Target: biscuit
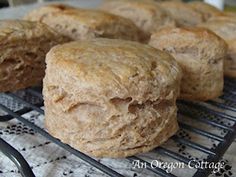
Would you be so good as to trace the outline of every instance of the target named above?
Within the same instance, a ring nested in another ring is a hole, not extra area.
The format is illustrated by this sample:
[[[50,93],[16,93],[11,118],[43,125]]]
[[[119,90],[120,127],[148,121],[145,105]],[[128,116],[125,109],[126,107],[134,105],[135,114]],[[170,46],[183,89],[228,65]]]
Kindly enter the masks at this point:
[[[107,39],[97,38],[88,40],[72,42],[63,45],[59,45],[51,49],[46,58],[47,67],[44,81],[43,92],[45,103],[45,123],[46,127],[51,134],[62,141],[87,154],[98,157],[124,157],[148,151],[158,146],[164,142],[177,131],[178,127],[176,116],[176,98],[179,92],[179,86],[181,78],[181,70],[176,61],[170,55],[166,53],[146,45],[135,42],[115,39]]]
[[[205,23],[199,24],[199,26],[207,28],[211,30],[226,41],[229,47],[228,54],[224,64],[224,74],[227,76],[232,77],[236,77],[236,54],[235,56],[236,50],[236,42],[235,44],[236,38],[236,18],[235,18],[228,16],[222,15],[224,16],[218,16],[210,19]]]
[[[145,33],[138,28],[133,22],[128,19],[105,12],[98,10],[75,8],[68,6],[60,4],[53,4],[44,6],[34,10],[27,14],[24,18],[28,20],[35,21],[39,21],[44,23],[48,25],[56,31],[64,35],[69,37],[74,40],[82,40],[94,38],[98,37],[111,38],[139,41],[145,41],[147,37]]]
[[[177,24],[177,26],[194,26],[204,21],[203,15],[187,4],[186,3],[171,1],[166,1],[160,3],[163,8],[172,15],[172,16],[175,20]]]
[[[191,1],[193,2],[189,2],[188,5],[198,12],[202,14],[204,19],[204,21],[206,21],[210,18],[215,16],[222,15],[223,13],[222,11],[211,5],[203,2],[197,1]]]
[[[198,26],[207,28],[209,29],[225,40],[227,41],[229,40],[236,39],[236,19],[233,18],[228,16],[216,16],[218,17],[214,17],[208,20],[207,22],[199,24]]]
[[[108,0],[110,1],[105,1],[101,6],[100,8],[111,13],[122,16],[131,20],[140,28],[147,33],[150,33],[163,27],[168,26],[175,26],[175,22],[173,18],[157,3],[155,1],[137,0]]]
[[[37,22],[32,22],[20,20],[0,20],[0,92],[13,91],[31,86],[42,84],[41,83],[44,76],[45,64],[45,56],[48,51],[55,45],[68,41],[68,39],[58,34],[44,24]]]
[[[206,100],[215,98],[221,95],[223,88],[223,61],[226,57],[227,49],[227,45],[225,41],[209,30],[202,28],[197,28],[184,27],[180,28],[167,28],[154,33],[151,37],[149,44],[154,47],[168,52],[176,59],[178,63],[181,67],[183,71],[183,76],[181,84],[181,89],[180,98],[190,100],[200,100],[204,101]]]

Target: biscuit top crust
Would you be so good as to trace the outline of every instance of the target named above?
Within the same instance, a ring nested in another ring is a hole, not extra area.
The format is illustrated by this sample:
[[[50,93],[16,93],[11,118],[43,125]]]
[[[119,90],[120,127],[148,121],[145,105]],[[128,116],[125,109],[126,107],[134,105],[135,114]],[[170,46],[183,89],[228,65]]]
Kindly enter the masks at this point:
[[[42,23],[38,22],[33,22],[22,20],[0,20],[0,45],[3,45],[9,42],[12,42],[24,39],[25,40],[33,38],[39,38],[43,36],[50,38],[55,37],[57,33],[50,28],[46,25]]]
[[[215,7],[209,4],[203,2],[197,1],[193,1],[191,2],[190,2],[187,4],[197,11],[203,14],[204,18],[204,20],[208,20],[210,17],[220,15],[224,13]]]
[[[32,21],[40,21],[42,22],[44,18],[48,16],[50,14],[54,14],[54,15],[58,13],[62,13],[61,14],[64,12],[67,12],[71,10],[75,10],[77,9],[73,7],[68,5],[60,4],[48,4],[50,5],[46,5],[35,9],[31,11],[24,16],[24,19]]]
[[[181,53],[185,54],[192,53],[194,54],[196,59],[197,58],[203,61],[209,59],[217,57],[217,58],[221,58],[225,56],[226,54],[227,49],[227,45],[223,39],[218,36],[213,32],[205,28],[186,27],[182,27],[180,28],[166,28],[159,31],[155,33],[151,36],[150,45],[154,46],[160,49],[168,51],[172,53]]]
[[[198,1],[192,1],[187,4],[193,7],[193,8],[200,11],[201,10],[207,10],[212,12],[213,13],[217,13],[215,14],[220,13],[221,13],[221,11],[215,7],[207,3],[202,2]],[[199,8],[203,8],[204,9],[199,9]]]
[[[102,3],[102,8],[111,7],[113,9],[110,9],[110,10],[118,8],[121,10],[125,11],[130,9],[126,9],[124,8],[138,9],[145,12],[150,14],[153,15],[153,16],[162,14],[162,16],[166,15],[166,13],[164,9],[162,9],[160,5],[156,2],[152,0],[118,0],[120,1],[112,0],[107,0],[109,1],[105,1],[103,5]],[[107,10],[109,10],[108,8]]]
[[[134,25],[131,21],[122,17],[115,15],[99,10],[89,9],[75,8],[70,6],[59,4],[51,4],[53,5],[44,6],[40,8],[34,10],[27,15],[26,14],[25,19],[33,21],[39,21],[43,22],[44,18],[47,18],[47,16],[61,16],[61,17],[65,16],[70,20],[75,20],[80,22],[80,23],[90,27],[94,29],[96,29],[100,27],[105,27],[105,25],[107,25],[120,22],[120,23]]]
[[[103,9],[114,14],[120,15],[126,17],[126,15],[128,15],[127,19],[128,18],[135,22],[137,26],[148,32],[151,32],[169,23],[173,26],[175,25],[175,21],[174,20],[167,11],[162,8],[158,3],[152,0],[118,0],[120,1],[114,0],[108,0],[110,1],[106,1],[102,4],[101,9]],[[139,14],[141,13],[142,15]]]
[[[223,16],[225,15],[214,17],[210,19],[206,22],[198,25],[201,27],[204,27],[209,29],[211,30],[221,37],[225,40],[227,41],[229,40],[236,39],[236,18],[231,17],[229,16]]]
[[[185,25],[189,26],[193,26],[202,22],[203,20],[203,15],[195,10],[195,9],[185,3],[181,2],[171,1],[165,1],[167,2],[162,2],[160,3],[163,8],[172,15],[175,20],[177,21],[178,25],[182,26]]]
[[[181,75],[181,70],[174,59],[168,54],[146,45],[134,42],[114,39],[107,39],[99,38],[86,41],[78,41],[56,46],[48,53],[46,58],[47,68],[54,68],[60,72],[58,73],[62,78],[67,77],[74,81],[71,85],[67,84],[65,89],[68,89],[69,92],[75,88],[76,88],[75,92],[85,91],[91,94],[96,92],[96,95],[104,95],[105,97],[112,98],[116,97],[123,98],[131,97],[140,102],[147,100],[156,100],[165,90],[168,85],[171,89],[167,91],[179,90],[177,88]],[[48,79],[46,83],[51,83]]]
[[[155,7],[155,5],[159,7],[158,5],[159,4],[155,2],[157,1],[151,0],[118,0],[120,1],[112,0],[105,0],[104,2],[104,6],[106,4],[111,4],[109,3],[113,4],[114,3],[118,5],[127,4],[125,5],[130,5],[130,7],[135,7],[146,10],[151,11],[156,10]]]

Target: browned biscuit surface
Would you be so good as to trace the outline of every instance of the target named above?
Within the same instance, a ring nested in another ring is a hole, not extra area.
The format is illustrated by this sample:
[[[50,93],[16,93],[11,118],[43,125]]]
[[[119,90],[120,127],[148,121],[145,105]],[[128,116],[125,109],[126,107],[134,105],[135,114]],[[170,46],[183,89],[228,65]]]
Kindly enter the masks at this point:
[[[231,17],[222,15],[223,16],[217,16],[210,19],[207,22],[199,24],[198,26],[210,29],[212,31],[222,38],[227,41],[229,40],[236,39],[236,19],[235,19]]]
[[[236,50],[236,18],[231,17],[226,15],[222,15],[220,16],[214,17],[210,19],[206,22],[201,24],[199,24],[199,26],[207,28],[211,30],[226,41],[229,47],[228,54],[228,55],[224,63],[224,72],[226,76],[235,77],[236,77],[236,54],[235,56]]]
[[[212,99],[218,97],[222,93],[223,87],[223,61],[226,57],[227,45],[224,40],[219,37],[209,30],[202,28],[167,28],[155,33],[151,36],[150,45],[154,47],[162,50],[167,51],[174,57],[182,68],[183,72],[183,78],[181,84],[181,91],[180,98],[184,99],[197,100],[205,100]]]
[[[204,21],[206,21],[210,18],[215,16],[222,15],[223,13],[222,11],[211,5],[203,2],[197,1],[192,1],[187,4],[192,7],[195,10],[203,15]]]
[[[157,3],[155,1],[139,0],[108,0],[103,3],[100,8],[111,13],[122,16],[131,20],[139,27],[144,31],[148,33],[150,33],[159,29],[160,28],[167,26],[175,26],[175,22],[173,18]]]
[[[0,92],[13,91],[31,86],[40,84],[44,75],[45,63],[45,56],[52,46],[69,40],[67,38],[63,37],[55,32],[47,26],[41,23],[37,22],[31,22],[20,20],[0,20]]]
[[[162,2],[161,5],[165,10],[171,14],[174,19],[175,19],[178,26],[194,26],[200,23],[204,20],[203,15],[187,4],[186,3],[171,1],[165,1],[167,2]]]
[[[47,65],[46,74],[43,91],[45,102],[45,123],[48,130],[52,135],[87,154],[99,157],[124,157],[151,150],[165,141],[177,131],[178,127],[176,116],[176,98],[178,95],[181,76],[181,70],[174,59],[169,55],[151,47],[134,42],[110,39],[94,39],[92,40],[74,42],[54,47],[47,55],[46,61]]]
[[[105,12],[98,10],[87,9],[75,8],[69,6],[57,4],[52,5],[44,6],[34,10],[25,16],[25,19],[33,21],[39,21],[45,23],[51,27],[58,32],[70,37],[75,40],[91,39],[96,37],[115,38],[128,40],[141,41],[145,41],[147,37],[145,33],[138,28],[133,22],[128,19]]]

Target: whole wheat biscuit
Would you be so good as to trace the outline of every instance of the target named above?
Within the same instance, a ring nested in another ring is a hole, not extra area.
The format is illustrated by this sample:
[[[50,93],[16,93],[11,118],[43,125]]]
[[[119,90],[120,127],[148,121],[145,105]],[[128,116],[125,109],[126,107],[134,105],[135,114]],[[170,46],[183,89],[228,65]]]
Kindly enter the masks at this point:
[[[217,15],[222,15],[223,13],[222,11],[211,5],[203,2],[197,1],[192,1],[188,3],[188,5],[198,12],[202,14],[204,19],[204,21],[206,21],[212,17],[219,16]]]
[[[199,26],[207,28],[211,30],[226,41],[229,47],[228,54],[227,58],[224,63],[224,74],[227,76],[232,77],[236,77],[236,54],[235,56],[236,50],[236,18],[231,17],[229,16],[223,15],[221,16],[213,17],[206,22],[201,24],[199,24]]]
[[[54,47],[47,55],[46,61],[47,65],[46,74],[44,81],[43,91],[45,103],[45,123],[49,133],[75,148],[76,148],[89,155],[100,157],[124,157],[151,150],[165,141],[177,131],[178,127],[176,116],[176,98],[179,92],[179,86],[181,78],[181,69],[173,58],[168,54],[153,48],[149,46],[134,42],[121,40],[96,38],[90,40],[73,42]]]
[[[209,30],[202,28],[166,28],[155,33],[151,36],[150,45],[158,49],[164,50],[169,52],[177,61],[182,68],[183,72],[183,76],[181,84],[181,91],[180,98],[184,99],[197,100],[206,100],[215,98],[222,94],[223,86],[223,61],[226,57],[227,49],[227,45],[225,41]]]
[[[156,2],[152,0],[149,1],[145,0],[122,0],[116,1],[118,0],[107,0],[102,4],[100,8],[111,13],[122,16],[131,20],[140,28],[147,33],[150,33],[159,29],[160,28],[168,26],[175,26],[175,20]]]
[[[37,22],[32,22],[20,20],[0,20],[0,92],[13,91],[31,86],[37,85],[41,84],[44,74],[45,66],[45,56],[48,51],[55,45],[68,41],[68,39],[60,35],[51,29],[47,25]]]
[[[35,21],[39,21],[45,23],[58,32],[69,37],[74,40],[81,40],[94,38],[98,37],[111,38],[123,39],[127,40],[142,41],[140,42],[147,40],[147,35],[136,26],[133,22],[128,19],[105,12],[98,10],[75,8],[68,6],[60,4],[53,4],[44,6],[34,10],[27,14],[24,18],[28,20]]]
[[[202,14],[201,13],[197,11],[186,3],[171,1],[166,1],[160,3],[163,8],[172,15],[172,16],[175,20],[177,24],[177,26],[195,26],[200,23],[203,22],[204,19]]]

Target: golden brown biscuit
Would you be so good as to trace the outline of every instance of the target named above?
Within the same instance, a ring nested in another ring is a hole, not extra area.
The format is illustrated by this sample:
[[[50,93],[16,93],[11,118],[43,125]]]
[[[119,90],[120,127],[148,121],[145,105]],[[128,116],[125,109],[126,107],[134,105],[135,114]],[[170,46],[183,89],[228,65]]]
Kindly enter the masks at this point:
[[[44,24],[37,22],[31,22],[20,20],[0,20],[0,92],[13,91],[31,86],[37,85],[41,83],[44,75],[45,63],[45,56],[52,46],[69,40],[63,37],[55,32]]]
[[[164,50],[169,52],[177,61],[182,68],[183,72],[183,78],[181,84],[181,92],[180,97],[181,99],[200,100],[206,100],[215,98],[222,94],[223,86],[223,61],[226,57],[227,45],[224,40],[219,37],[209,30],[202,28],[166,28],[155,33],[151,36],[150,45],[158,49]]]
[[[101,9],[117,15],[124,16],[122,17],[128,18],[134,22],[137,26],[147,33],[150,33],[163,27],[168,26],[175,26],[175,22],[171,16],[157,3],[155,1],[137,0],[110,0],[106,1],[102,4]]]
[[[236,38],[236,18],[234,18],[227,16],[218,16],[208,20],[206,23],[203,23],[198,26],[201,26],[207,28],[211,30],[226,41],[229,47],[228,56],[224,64],[224,72],[226,76],[235,77],[236,77],[236,54],[235,56],[236,50],[236,42],[235,44]]]
[[[189,2],[188,5],[192,7],[193,9],[202,14],[205,21],[206,21],[210,18],[216,16],[221,15],[223,12],[215,7],[209,4],[203,2],[197,1],[191,1],[193,2]]]
[[[187,4],[186,3],[171,1],[168,1],[160,3],[163,8],[172,15],[172,16],[175,20],[178,26],[194,26],[200,23],[204,20],[202,14],[198,12],[193,8]]]
[[[224,16],[219,16],[211,18],[206,22],[204,23],[199,24],[198,26],[207,28],[214,32],[219,36],[223,38],[223,39],[227,41],[232,41],[230,40],[236,39],[236,19],[228,16],[226,16],[222,15]]]
[[[146,40],[146,36],[133,22],[128,19],[118,16],[101,11],[88,9],[75,8],[68,6],[60,4],[55,4],[53,5],[48,5],[34,10],[25,16],[25,19],[33,21],[39,21],[44,23],[48,25],[58,32],[64,35],[68,36],[74,40],[89,39],[97,37],[113,38],[124,39],[128,40],[141,41]]]
[[[151,150],[165,141],[177,131],[178,127],[176,116],[176,98],[178,95],[181,76],[181,70],[177,63],[169,54],[160,51],[149,46],[134,42],[114,39],[106,39],[99,38],[95,39],[73,42],[54,47],[47,55],[46,61],[47,65],[46,74],[43,91],[45,103],[45,123],[48,130],[52,135],[75,148],[89,155],[100,157],[124,157]]]

